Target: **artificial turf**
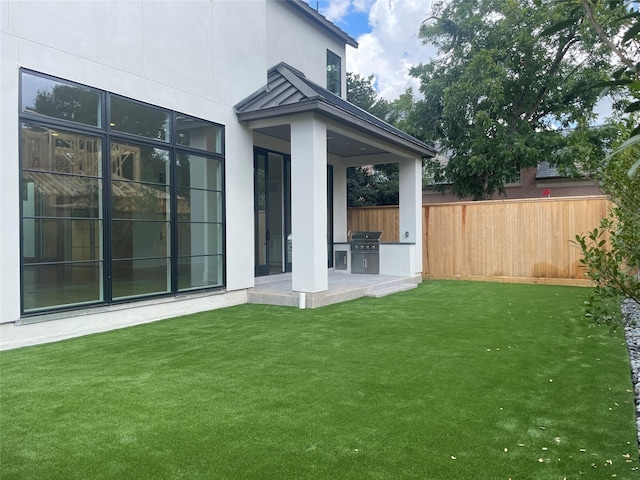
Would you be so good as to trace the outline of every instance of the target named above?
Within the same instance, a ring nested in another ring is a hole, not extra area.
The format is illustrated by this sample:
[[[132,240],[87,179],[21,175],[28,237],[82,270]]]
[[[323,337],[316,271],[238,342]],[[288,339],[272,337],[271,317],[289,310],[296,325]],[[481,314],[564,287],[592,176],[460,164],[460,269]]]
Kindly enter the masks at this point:
[[[0,353],[0,478],[5,479],[510,479],[638,478],[638,455],[629,364],[622,332],[591,325],[581,315],[587,289],[553,286],[431,281],[414,290],[379,299],[366,298],[314,310],[251,305],[228,308],[51,344]]]

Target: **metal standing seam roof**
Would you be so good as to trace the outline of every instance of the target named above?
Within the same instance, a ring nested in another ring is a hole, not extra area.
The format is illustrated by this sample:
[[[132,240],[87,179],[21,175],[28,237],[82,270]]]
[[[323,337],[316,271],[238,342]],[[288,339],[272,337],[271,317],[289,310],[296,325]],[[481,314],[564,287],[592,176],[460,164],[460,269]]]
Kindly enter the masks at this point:
[[[435,149],[412,136],[396,128],[307,79],[303,73],[283,62],[270,69],[267,76],[267,84],[262,88],[234,106],[239,121],[249,121],[306,112],[316,112],[374,136],[379,137],[394,144],[429,157],[435,156]]]

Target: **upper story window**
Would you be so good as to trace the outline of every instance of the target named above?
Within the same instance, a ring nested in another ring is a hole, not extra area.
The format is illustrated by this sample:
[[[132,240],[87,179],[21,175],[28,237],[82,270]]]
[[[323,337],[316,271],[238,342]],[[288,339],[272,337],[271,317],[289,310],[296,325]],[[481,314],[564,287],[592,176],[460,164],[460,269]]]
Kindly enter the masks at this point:
[[[40,115],[96,127],[101,127],[102,109],[102,95],[98,90],[64,81],[23,73],[21,104],[22,113]]]
[[[337,55],[331,51],[327,50],[327,89],[336,95],[341,96],[341,58]]]
[[[114,131],[133,134],[164,142],[170,142],[170,111],[161,108],[144,104],[120,97],[114,95],[110,95],[111,106],[109,127]]]

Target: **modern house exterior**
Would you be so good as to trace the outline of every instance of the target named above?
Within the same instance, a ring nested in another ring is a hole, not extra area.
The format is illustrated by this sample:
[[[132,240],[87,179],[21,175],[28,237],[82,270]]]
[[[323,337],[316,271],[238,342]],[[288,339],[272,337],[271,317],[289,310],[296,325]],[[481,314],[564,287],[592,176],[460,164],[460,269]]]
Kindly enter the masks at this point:
[[[231,0],[48,2],[1,0],[0,9],[0,187],[0,323],[28,323],[77,316],[84,321],[115,325],[124,318],[154,319],[245,303],[258,277],[291,272],[291,289],[302,297],[300,306],[326,291],[335,253],[347,243],[346,169],[350,166],[398,162],[400,169],[400,243],[387,249],[380,273],[419,279],[422,266],[421,249],[422,158],[435,155],[432,148],[346,102],[345,48],[358,43],[301,0]]]

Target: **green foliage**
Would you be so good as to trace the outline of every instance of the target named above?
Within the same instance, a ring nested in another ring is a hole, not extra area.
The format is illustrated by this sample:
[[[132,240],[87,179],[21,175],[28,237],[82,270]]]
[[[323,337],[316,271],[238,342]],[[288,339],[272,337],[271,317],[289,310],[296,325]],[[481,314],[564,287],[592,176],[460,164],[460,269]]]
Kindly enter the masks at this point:
[[[596,286],[587,303],[586,313],[596,321],[616,327],[623,321],[620,311],[620,303],[625,297],[640,301],[640,177],[637,173],[640,166],[640,126],[634,116],[640,109],[640,79],[638,75],[637,53],[640,42],[640,14],[638,1],[562,0],[558,3],[567,7],[567,16],[540,33],[543,37],[580,28],[591,29],[602,46],[610,52],[616,64],[609,80],[598,84],[603,90],[601,95],[623,92],[623,97],[617,101],[622,119],[609,127],[617,134],[617,144],[612,143],[609,154],[601,163],[588,156],[584,157],[584,165],[615,204],[608,217],[602,220],[600,227],[585,235],[577,235],[576,241],[583,253],[582,263],[586,269],[588,277],[594,281]]]
[[[626,149],[614,158],[608,158],[599,165],[590,165],[594,177],[615,204],[608,218],[603,219],[599,228],[585,235],[576,235],[576,243],[581,248],[583,256],[581,263],[585,268],[588,277],[595,282],[595,287],[586,305],[586,314],[597,322],[609,324],[613,327],[622,324],[623,319],[620,312],[620,303],[625,297],[640,301],[640,219],[640,175],[629,177],[627,173],[639,152],[638,147]]]
[[[99,99],[95,93],[90,91],[65,85],[56,85],[49,91],[39,91],[36,96],[34,103],[34,110],[39,113],[51,117],[92,125],[98,125]]]
[[[536,7],[532,1],[515,2],[511,0],[455,0],[434,4],[434,16],[423,25],[420,34],[424,41],[436,45],[440,54],[439,58],[413,68],[411,74],[421,79],[421,91],[424,96],[415,109],[420,118],[420,137],[425,141],[441,144],[449,159],[445,166],[433,161],[428,166],[437,184],[446,180],[453,184],[452,192],[461,197],[472,197],[477,200],[488,198],[496,192],[505,194],[504,182],[523,168],[535,166],[542,160],[551,160],[555,151],[565,146],[568,138],[558,129],[588,124],[595,116],[590,112],[598,99],[598,90],[591,86],[607,78],[608,66],[606,50],[597,43],[592,33],[577,26],[540,40],[537,35],[545,26],[554,24],[566,14],[566,6],[553,2],[544,2]]]
[[[398,205],[399,199],[399,170],[397,164],[385,164],[381,165],[376,165],[370,168],[364,167],[351,167],[347,169],[347,205],[350,207],[373,206],[392,205]]]
[[[347,97],[348,101],[366,111],[370,112],[372,108],[378,101],[376,92],[373,86],[374,75],[371,75],[366,78],[358,74],[347,72]]]
[[[374,79],[373,74],[365,78],[358,74],[347,72],[347,97],[348,101],[399,129],[411,134],[415,130],[413,118],[411,117],[415,105],[415,101],[412,89],[408,88],[405,92],[396,99],[392,101],[379,97],[373,85]]]
[[[622,260],[620,253],[613,251],[606,246],[606,233],[611,230],[612,224],[611,219],[603,219],[600,230],[596,228],[586,236],[576,235],[576,242],[583,252],[583,258],[579,261],[587,270],[587,275],[596,285],[585,304],[585,312],[587,317],[591,318],[598,323],[608,324],[615,328],[624,323],[620,308],[621,302],[625,297],[620,292],[633,289],[634,277],[627,274],[620,267]]]
[[[350,207],[356,207],[376,205],[375,200],[375,193],[373,184],[374,178],[368,170],[362,167],[351,167],[347,169],[347,205]]]
[[[617,108],[628,114],[640,111],[640,80],[637,59],[637,53],[640,46],[640,0],[612,0],[608,1],[590,0],[559,0],[558,2],[568,8],[567,17],[543,30],[540,36],[545,37],[582,26],[593,31],[604,48],[608,49],[619,67],[612,72],[611,79],[597,85],[605,87],[600,96],[622,91],[624,94]],[[627,141],[609,155],[612,156],[640,142],[640,125],[636,125]],[[630,177],[636,174],[640,168],[640,159],[636,159],[627,172]],[[541,0],[536,0],[536,5],[541,6]]]
[[[364,206],[397,205],[399,201],[399,170],[397,164],[382,164],[370,166],[370,168],[354,167],[347,169],[347,203],[349,207]],[[412,133],[412,123],[411,114],[414,103],[413,92],[409,89],[397,99],[390,102],[378,96],[373,86],[373,74],[366,78],[348,71],[347,76],[347,98],[350,102],[374,115],[399,129]]]

